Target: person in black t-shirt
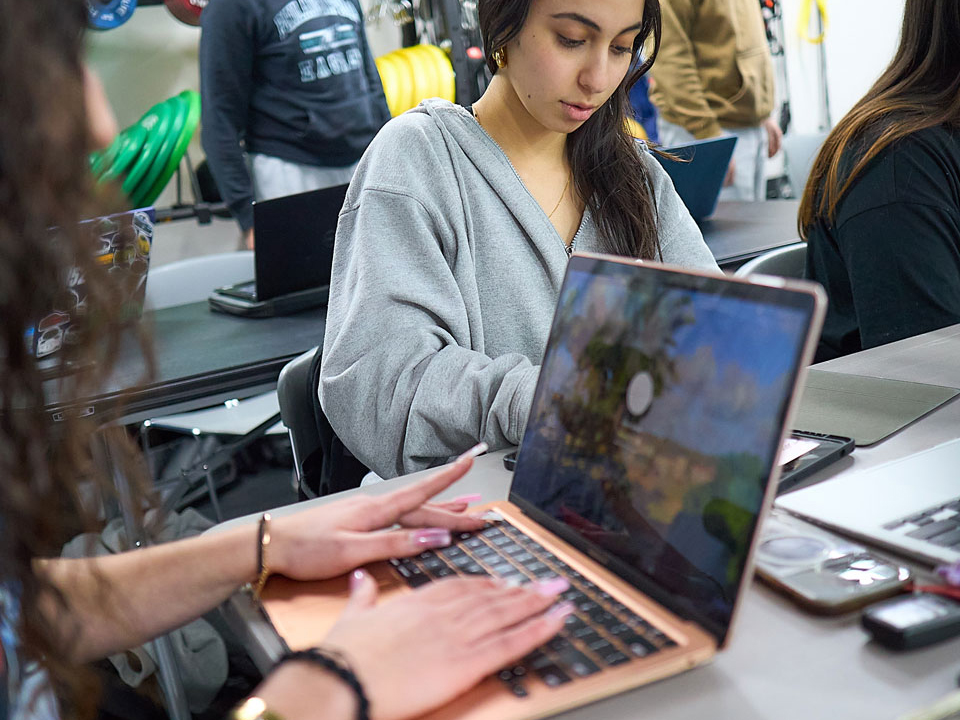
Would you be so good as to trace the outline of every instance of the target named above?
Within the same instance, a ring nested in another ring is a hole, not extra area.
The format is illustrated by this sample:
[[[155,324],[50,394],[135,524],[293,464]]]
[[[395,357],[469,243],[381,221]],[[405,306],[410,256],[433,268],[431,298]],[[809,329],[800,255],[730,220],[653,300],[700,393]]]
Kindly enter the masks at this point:
[[[824,285],[830,301],[816,360],[826,360],[960,322],[960,44],[960,5],[954,0],[907,0],[899,48],[889,68],[828,136],[814,164],[802,201],[799,219],[801,235],[808,241],[806,276]]]

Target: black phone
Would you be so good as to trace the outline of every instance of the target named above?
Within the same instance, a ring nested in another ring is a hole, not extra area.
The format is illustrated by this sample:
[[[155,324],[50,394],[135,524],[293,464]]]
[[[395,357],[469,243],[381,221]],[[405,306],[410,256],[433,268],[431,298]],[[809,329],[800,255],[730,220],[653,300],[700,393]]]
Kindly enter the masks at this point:
[[[783,451],[788,459],[783,463],[777,493],[782,493],[796,486],[800,481],[852,452],[855,444],[853,439],[841,436],[794,430],[787,439]]]
[[[515,468],[517,456],[517,451],[512,451],[503,457],[503,461],[504,467],[507,471],[513,472]]]
[[[951,598],[929,593],[919,593],[908,596],[897,598],[867,608],[862,614],[861,621],[864,628],[872,635],[873,639],[887,647],[899,650],[912,649],[948,639],[960,634],[960,602]]]

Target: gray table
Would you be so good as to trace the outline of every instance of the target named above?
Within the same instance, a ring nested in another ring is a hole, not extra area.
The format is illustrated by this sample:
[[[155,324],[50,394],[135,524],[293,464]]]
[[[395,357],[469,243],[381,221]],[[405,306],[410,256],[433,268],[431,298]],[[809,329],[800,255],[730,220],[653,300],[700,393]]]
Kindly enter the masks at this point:
[[[698,223],[705,240],[720,266],[725,269],[734,269],[742,263],[767,251],[797,242],[799,238],[797,227],[797,216],[799,208],[799,200],[773,200],[760,202],[720,202],[713,216]]]
[[[322,344],[325,327],[325,307],[290,315],[268,318],[244,318],[211,311],[206,300],[145,313],[142,321],[151,335],[156,374],[148,380],[144,379],[146,370],[138,342],[131,332],[122,339],[114,370],[99,393],[83,401],[85,411],[101,418],[101,422],[132,423],[156,415],[161,410],[166,414],[188,411],[229,399],[247,397],[274,389],[281,369],[288,362],[311,348]],[[62,411],[57,402],[59,380],[49,380],[46,385],[51,413]]]
[[[775,592],[755,582],[748,592],[730,646],[712,664],[560,716],[572,720],[655,718],[729,718],[739,720],[810,720],[824,718],[892,718],[930,703],[955,688],[960,667],[960,639],[899,655],[867,642],[856,613],[829,619],[805,614]],[[960,387],[960,325],[820,365],[824,369]],[[952,402],[875,447],[858,449],[848,461],[821,472],[817,481],[855,467],[867,467],[929,447],[960,435],[960,402]],[[265,669],[280,650],[279,641],[271,626],[242,595],[235,596],[224,609],[260,667]],[[485,501],[506,497],[511,476],[502,469],[501,452],[479,458],[472,472],[443,495],[450,498],[469,492],[481,492]],[[378,495],[417,477],[409,476],[361,491]],[[303,504],[278,509],[277,514],[296,512]],[[234,521],[250,523],[252,516]],[[328,502],[329,497],[310,502]]]

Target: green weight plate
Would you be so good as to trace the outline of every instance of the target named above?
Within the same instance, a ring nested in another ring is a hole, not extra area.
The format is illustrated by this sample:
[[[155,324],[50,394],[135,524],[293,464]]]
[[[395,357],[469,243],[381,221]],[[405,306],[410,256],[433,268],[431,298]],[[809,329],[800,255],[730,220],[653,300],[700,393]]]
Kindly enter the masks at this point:
[[[113,162],[100,178],[98,182],[107,182],[115,180],[128,170],[137,158],[147,137],[147,132],[141,125],[133,125],[121,133],[122,143]]]
[[[188,106],[187,115],[180,134],[163,171],[154,184],[146,194],[139,198],[138,206],[142,207],[154,204],[157,198],[164,189],[177,169],[193,137],[200,120],[201,112],[201,102],[199,93],[192,90],[182,91],[179,96],[185,100]]]
[[[155,155],[148,170],[129,196],[133,202],[134,207],[143,207],[141,199],[148,193],[163,171],[184,125],[188,109],[188,103],[182,98],[175,96],[165,101],[171,109],[171,122]]]
[[[107,169],[112,165],[123,142],[123,133],[116,136],[111,144],[104,150],[91,153],[90,160],[91,170],[95,178],[99,178],[103,173]]]
[[[152,107],[137,123],[146,130],[147,135],[139,155],[123,181],[122,190],[129,197],[147,172],[168,131],[172,119],[173,109],[164,101]]]

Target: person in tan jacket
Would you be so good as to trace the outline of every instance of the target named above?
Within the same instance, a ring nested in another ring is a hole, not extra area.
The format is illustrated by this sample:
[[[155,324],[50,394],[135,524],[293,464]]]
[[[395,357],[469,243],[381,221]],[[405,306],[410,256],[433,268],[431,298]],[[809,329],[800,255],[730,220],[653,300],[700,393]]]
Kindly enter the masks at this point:
[[[743,200],[765,199],[764,158],[773,156],[780,148],[782,133],[770,116],[774,106],[773,68],[759,3],[755,0],[661,0],[663,32],[660,52],[652,69],[651,98],[660,113],[660,142],[666,146],[729,134],[739,138],[720,199]]]

